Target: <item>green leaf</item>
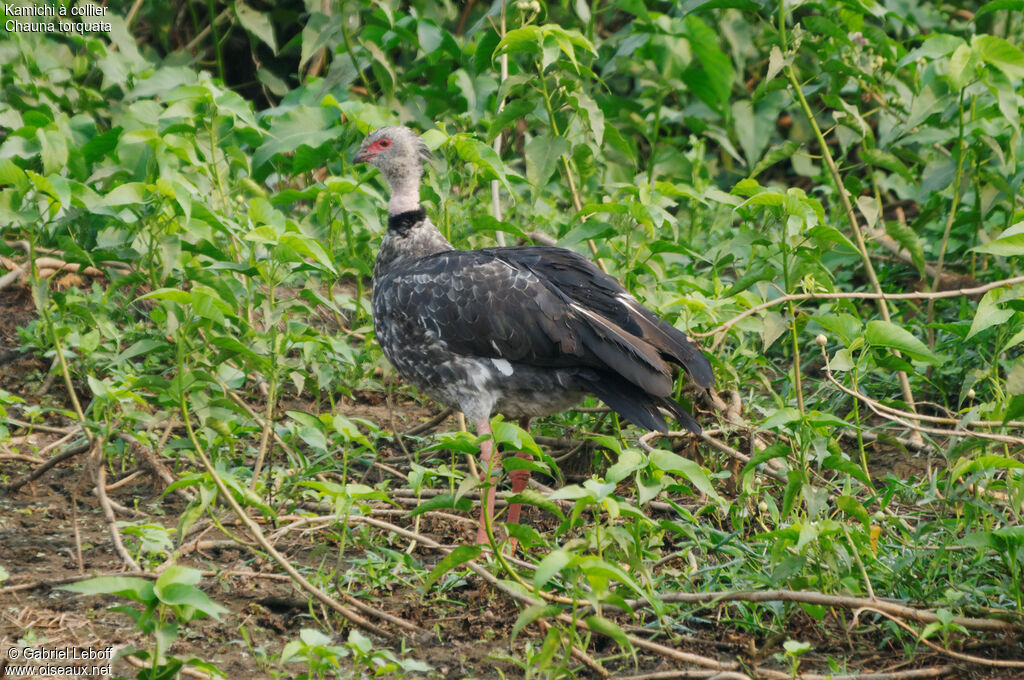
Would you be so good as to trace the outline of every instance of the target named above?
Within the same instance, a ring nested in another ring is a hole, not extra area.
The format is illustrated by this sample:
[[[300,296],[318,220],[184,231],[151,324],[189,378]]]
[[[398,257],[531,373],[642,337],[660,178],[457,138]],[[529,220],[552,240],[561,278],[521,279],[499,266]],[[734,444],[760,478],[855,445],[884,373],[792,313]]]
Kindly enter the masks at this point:
[[[299,106],[288,110],[272,119],[267,135],[267,140],[254,151],[252,158],[252,168],[257,168],[276,155],[293,152],[301,145],[316,147],[334,138],[335,131],[328,129],[334,116],[330,109],[319,107]]]
[[[866,324],[864,337],[866,341],[873,346],[894,349],[904,352],[913,359],[934,364],[942,363],[940,358],[936,355],[921,341],[908,331],[893,323],[880,320],[872,320]]]
[[[912,262],[920,275],[924,277],[925,271],[924,243],[920,237],[909,225],[899,220],[894,220],[885,223],[885,230],[898,244],[908,251]]]
[[[192,300],[192,296],[190,292],[171,288],[161,288],[144,295],[137,297],[136,300],[153,299],[166,299],[182,305],[188,305]]]
[[[689,42],[700,63],[701,68],[689,67],[683,74],[683,79],[703,101],[723,114],[733,87],[734,72],[731,60],[719,47],[719,34],[698,17],[692,14],[685,18]]]
[[[872,148],[861,148],[860,153],[860,157],[864,162],[874,166],[883,168],[896,173],[901,177],[911,183],[916,182],[917,179],[898,157],[891,153]]]
[[[511,631],[511,640],[514,641],[519,632],[526,626],[535,621],[541,618],[551,618],[557,616],[563,609],[562,605],[554,604],[543,605],[537,604],[528,607],[519,615]]]
[[[617,643],[622,650],[632,652],[632,646],[625,632],[615,623],[599,615],[593,615],[585,618],[584,621],[590,630],[601,634],[611,638]]]
[[[504,52],[526,52],[539,54],[544,35],[541,27],[531,24],[507,32],[504,38],[499,42],[494,51],[492,59]]]
[[[973,78],[976,67],[979,60],[979,55],[973,48],[965,44],[958,47],[951,56],[948,76],[951,88],[955,90],[959,90],[966,86]]]
[[[774,279],[776,273],[775,268],[771,263],[760,260],[757,260],[752,264],[750,269],[724,291],[721,295],[722,298],[728,298],[747,289],[755,283],[762,281]]]
[[[497,135],[509,129],[512,123],[518,119],[526,116],[535,110],[538,103],[530,99],[524,98],[509,101],[501,111],[489,125],[487,138],[488,142],[492,142]]]
[[[605,117],[603,112],[594,99],[581,92],[573,93],[570,98],[574,100],[578,109],[584,113],[596,143],[599,147],[603,143],[605,128]]]
[[[472,509],[472,503],[470,499],[465,497],[457,497],[457,495],[452,493],[446,493],[433,497],[422,503],[410,511],[409,516],[414,517],[429,511],[440,509],[457,509],[463,511],[468,511]]]
[[[320,242],[316,239],[303,234],[293,233],[285,233],[280,238],[279,242],[281,246],[288,247],[305,256],[311,258],[321,265],[322,269],[332,273],[337,273],[334,264],[326,250]]]
[[[1007,236],[1003,236],[984,244],[973,247],[971,250],[975,252],[985,253],[1005,257],[1011,257],[1024,255],[1024,233],[1015,233]]]
[[[741,478],[754,471],[758,466],[767,461],[776,458],[785,458],[790,452],[790,447],[781,442],[776,442],[763,449],[756,452],[750,459],[744,467],[740,475]]]
[[[1014,315],[1013,310],[1002,308],[998,303],[1007,293],[1007,289],[996,289],[987,292],[980,301],[969,332],[966,339],[970,339],[979,333],[994,326],[1005,323]]]
[[[452,569],[467,562],[477,558],[481,553],[482,549],[480,545],[463,545],[456,548],[442,559],[431,571],[426,578],[420,592],[425,593],[439,578]]]
[[[762,9],[761,5],[756,3],[751,0],[709,0],[687,11],[687,14],[714,9],[724,9],[731,8],[749,12],[760,13]]]
[[[556,549],[549,553],[538,565],[533,579],[534,587],[540,590],[566,566],[572,561],[572,555],[563,549]]]
[[[94,595],[98,594],[117,595],[145,604],[152,603],[155,599],[154,585],[152,581],[136,577],[120,576],[109,576],[90,579],[58,587],[58,589],[77,593]]]
[[[634,449],[628,449],[620,455],[617,461],[609,468],[605,474],[606,481],[610,483],[618,483],[637,470],[643,465],[643,457],[640,452]]]
[[[213,618],[220,619],[221,615],[228,613],[228,609],[214,602],[202,591],[194,586],[183,583],[170,583],[164,587],[155,589],[161,602],[171,605],[186,606]]]
[[[123,130],[122,126],[117,126],[101,134],[93,136],[80,149],[87,163],[91,163],[106,156],[117,147],[118,141]]]
[[[531,139],[525,146],[527,180],[535,190],[541,190],[556,170],[561,156],[568,151],[569,146],[567,141],[562,137],[545,133]]]
[[[510,194],[514,192],[508,180],[508,176],[518,176],[514,172],[506,167],[499,156],[491,147],[472,136],[463,133],[450,137],[449,142],[454,148],[459,158],[465,161],[470,162],[485,171],[485,179],[498,179]]]
[[[240,23],[245,30],[254,35],[271,48],[272,52],[276,55],[278,51],[273,25],[268,15],[257,11],[242,2],[234,3],[235,13]]]
[[[102,199],[100,205],[106,206],[142,204],[145,200],[146,190],[146,185],[140,182],[130,182],[119,185],[106,194]]]
[[[768,417],[759,425],[759,429],[772,429],[795,422],[799,422],[802,418],[799,410],[794,407],[783,407],[776,410],[773,414]]]
[[[437,50],[443,44],[443,35],[440,29],[435,22],[425,19],[420,19],[417,23],[417,38],[421,49],[428,54]]]
[[[25,191],[29,185],[29,181],[28,176],[22,168],[16,164],[9,158],[0,158],[0,185],[9,184],[16,185],[20,191]]]
[[[800,143],[790,140],[788,140],[780,145],[773,146],[750,171],[749,177],[756,177],[766,169],[779,162],[790,158],[800,147]]]
[[[974,16],[975,22],[981,17],[989,13],[1001,10],[1019,11],[1024,10],[1024,0],[995,0],[987,3],[977,10]]]
[[[695,487],[721,507],[725,507],[729,504],[717,493],[703,468],[695,462],[671,452],[660,449],[656,449],[650,453],[649,457],[652,464],[665,472],[682,474]]]
[[[827,468],[837,470],[857,479],[870,489],[874,488],[869,478],[864,472],[862,468],[843,456],[839,455],[832,455],[827,457],[822,461],[822,465]]]
[[[1024,51],[1004,39],[989,35],[983,35],[974,37],[973,45],[978,49],[982,59],[1003,72],[1011,81],[1024,78]]]
[[[518,494],[513,495],[507,499],[511,504],[516,502],[531,505],[545,510],[556,516],[561,520],[564,520],[564,514],[559,506],[546,496],[536,490],[527,488]],[[512,462],[510,460],[505,462]]]

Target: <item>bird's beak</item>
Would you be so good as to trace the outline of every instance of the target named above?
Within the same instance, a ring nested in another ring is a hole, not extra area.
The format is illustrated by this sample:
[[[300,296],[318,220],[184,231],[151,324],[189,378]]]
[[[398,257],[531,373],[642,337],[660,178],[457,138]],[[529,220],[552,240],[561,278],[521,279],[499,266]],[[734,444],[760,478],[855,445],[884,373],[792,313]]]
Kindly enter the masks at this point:
[[[367,149],[361,148],[357,152],[352,159],[353,163],[359,163],[368,161],[372,156],[373,154],[369,153]]]

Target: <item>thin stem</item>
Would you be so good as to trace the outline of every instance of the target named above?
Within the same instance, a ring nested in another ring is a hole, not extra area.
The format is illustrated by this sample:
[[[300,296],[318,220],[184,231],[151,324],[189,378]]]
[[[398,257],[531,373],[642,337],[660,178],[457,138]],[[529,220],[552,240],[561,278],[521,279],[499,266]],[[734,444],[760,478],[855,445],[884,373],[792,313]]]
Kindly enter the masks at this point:
[[[495,179],[491,181],[492,215],[498,221],[502,221],[502,212],[500,202],[499,180]],[[499,83],[504,83],[508,77],[508,52],[504,50],[499,59]],[[500,17],[500,22],[498,30],[499,40],[504,38],[506,33],[506,2],[503,0]],[[493,145],[494,151],[500,158],[502,137],[500,132],[495,138]],[[497,231],[496,238],[499,246],[506,246],[504,231]],[[497,112],[499,116],[504,109],[507,101],[503,97],[498,101]]]
[[[360,69],[355,56],[344,19],[340,23],[343,40],[346,52],[349,56],[357,73],[363,83],[367,96],[370,96],[372,89],[370,83],[362,69]]]
[[[552,131],[557,136],[561,136],[555,116],[542,65],[538,62],[537,67],[541,86],[541,90]],[[582,212],[583,206],[568,159],[567,154],[561,154],[561,160],[572,198],[574,207],[577,213]],[[598,250],[593,240],[588,238],[587,243],[595,259],[595,263],[604,273],[608,273],[607,267],[598,256]]]
[[[823,134],[803,93],[791,65],[787,65],[784,70],[803,111],[820,145],[822,154],[834,183],[853,233],[860,256],[872,288],[876,294],[882,294],[882,289],[868,252],[863,234],[858,223],[848,194]],[[914,398],[907,375],[904,371],[899,371],[898,376],[904,399],[910,409],[916,411]],[[880,314],[885,322],[891,322],[888,306],[884,298],[878,297],[877,302]],[[899,358],[903,355],[894,349],[893,354]]]
[[[944,260],[953,223],[959,206],[964,162],[966,151],[964,144],[964,89],[960,89],[959,109],[956,169],[953,186],[953,196],[948,217],[941,242],[933,281],[931,287],[931,291],[936,291],[939,286],[944,265]],[[934,319],[934,299],[929,299],[927,306],[927,319],[929,347],[934,347],[935,341],[935,330],[932,326]]]
[[[216,12],[214,0],[208,0],[208,8],[210,20],[210,25],[219,78],[223,81],[225,80],[225,70],[221,51],[220,36],[217,27],[217,19],[219,18]]]
[[[1024,283],[1024,275],[985,284],[974,288],[954,289],[932,292],[888,293],[852,292],[818,293],[801,293],[781,296],[757,305],[742,312],[728,321],[706,332],[689,332],[690,336],[701,338],[724,333],[744,319],[766,309],[791,301],[814,300],[862,299],[889,300],[922,300],[977,296],[998,288]]]
[[[796,392],[797,404],[801,415],[805,415],[805,408],[802,390],[802,377],[800,365],[800,356],[796,311],[792,300],[787,304],[791,319],[790,327],[793,353],[794,388]],[[783,270],[784,287],[787,294],[790,290],[790,278],[787,235],[787,224],[782,221],[782,232],[781,251]]]

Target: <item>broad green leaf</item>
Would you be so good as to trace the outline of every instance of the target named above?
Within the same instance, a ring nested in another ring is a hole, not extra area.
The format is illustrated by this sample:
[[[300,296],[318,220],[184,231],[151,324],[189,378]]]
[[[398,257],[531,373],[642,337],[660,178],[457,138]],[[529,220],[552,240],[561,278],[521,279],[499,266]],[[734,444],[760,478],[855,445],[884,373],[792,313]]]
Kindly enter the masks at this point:
[[[0,185],[16,185],[19,190],[23,191],[28,188],[28,176],[23,169],[8,158],[0,158]]]
[[[1008,236],[1002,236],[987,243],[976,246],[971,249],[972,251],[990,254],[1005,257],[1012,257],[1024,255],[1024,233],[1016,233]]]
[[[131,205],[140,204],[145,201],[146,191],[146,185],[140,182],[130,182],[119,185],[106,194],[102,199],[100,204],[105,206],[122,205]]]
[[[271,119],[266,141],[253,152],[252,161],[253,168],[258,168],[275,155],[293,152],[301,145],[317,147],[335,137],[335,131],[328,129],[334,116],[329,109],[320,107],[298,106],[290,109]]]
[[[161,288],[139,297],[135,300],[154,299],[167,299],[182,305],[189,304],[192,300],[192,296],[190,292],[171,288]]]
[[[763,449],[756,452],[750,459],[744,467],[740,476],[743,477],[749,473],[754,471],[758,466],[767,461],[776,458],[785,458],[790,452],[790,448],[785,444],[780,442],[776,442]]]
[[[814,316],[813,320],[830,332],[838,335],[843,344],[849,347],[855,339],[861,336],[863,330],[859,319],[851,314],[843,313],[837,314],[822,314]]]
[[[625,632],[615,623],[605,618],[598,615],[593,615],[585,618],[584,621],[590,630],[601,634],[611,638],[616,642],[623,651],[628,651],[632,652],[632,646]]]
[[[715,490],[704,469],[695,462],[671,452],[660,449],[656,449],[650,453],[651,463],[665,472],[681,474],[695,487],[721,507],[728,505]]]
[[[504,52],[527,52],[538,53],[544,37],[544,33],[541,27],[531,24],[507,32],[505,36],[495,48],[492,59]]]
[[[512,629],[510,639],[514,641],[520,631],[526,626],[541,618],[550,618],[558,615],[563,610],[563,606],[556,604],[550,604],[546,605],[539,604],[532,605],[523,610],[517,619]]]
[[[882,347],[898,350],[905,353],[915,360],[936,364],[940,363],[940,359],[920,340],[908,331],[893,323],[880,320],[872,320],[866,324],[864,337],[867,342],[873,346]]]
[[[540,590],[566,566],[572,561],[572,556],[564,550],[560,549],[556,549],[551,552],[538,564],[533,581],[535,588]]]
[[[456,548],[442,559],[431,571],[426,578],[420,592],[426,592],[439,578],[452,569],[476,558],[480,555],[482,550],[481,546],[475,545],[463,545]]]
[[[866,529],[870,527],[870,517],[866,509],[863,505],[856,497],[847,495],[840,495],[835,500],[836,505],[842,510],[862,523]]]
[[[767,168],[783,160],[790,158],[800,148],[800,144],[792,140],[788,140],[780,145],[776,145],[770,148],[757,164],[750,170],[749,177],[756,177]]]
[[[1008,321],[1014,314],[1013,310],[1001,307],[998,303],[1007,293],[1007,289],[997,289],[986,292],[980,301],[972,323],[970,331],[967,336],[967,340],[987,329]]]
[[[795,422],[801,421],[801,415],[799,410],[794,407],[782,407],[768,417],[759,425],[759,429],[772,429]]]
[[[974,15],[975,22],[981,17],[989,13],[1001,10],[1020,11],[1024,10],[1024,0],[994,0],[982,6]]]
[[[508,176],[518,176],[514,172],[505,166],[501,159],[491,147],[472,136],[465,134],[458,134],[449,138],[449,143],[454,147],[459,158],[472,163],[484,171],[485,179],[498,179],[510,194],[514,193],[508,180]]]
[[[883,168],[896,173],[901,177],[909,182],[915,182],[917,179],[899,158],[892,153],[872,148],[861,148],[860,155],[862,160],[867,163],[874,166]]]
[[[213,601],[201,590],[194,586],[183,583],[171,583],[157,590],[157,594],[161,602],[171,605],[188,606],[208,616],[218,619],[229,610]]]
[[[521,492],[506,499],[511,503],[517,502],[538,507],[549,512],[562,520],[566,517],[559,506],[545,495],[536,490],[527,488]]]
[[[568,151],[568,142],[562,137],[545,133],[531,139],[525,146],[526,166],[526,174],[528,182],[538,191],[545,185],[556,170],[562,155]]]
[[[287,233],[282,235],[279,242],[283,246],[289,247],[299,253],[315,260],[325,270],[333,273],[337,273],[330,256],[319,241],[304,234],[291,233]]]
[[[108,576],[89,579],[58,587],[58,589],[67,591],[93,595],[102,594],[122,596],[144,604],[152,602],[155,597],[153,582],[142,578],[125,576]]]
[[[683,73],[683,79],[699,98],[720,112],[724,112],[731,92],[734,78],[734,72],[731,60],[721,49],[719,43],[719,34],[697,16],[691,13],[685,20],[689,42],[700,63],[700,69],[693,65]]]
[[[1024,78],[1024,52],[1020,48],[1001,38],[989,35],[975,36],[974,45],[978,50],[983,60],[1001,70],[1011,81]]]
[[[417,36],[421,49],[428,54],[434,52],[442,45],[443,37],[441,30],[433,21],[425,19],[420,19],[417,23]]]
[[[862,468],[843,456],[839,455],[832,455],[825,458],[821,463],[824,467],[840,471],[857,479],[870,489],[874,488],[869,478],[864,472]],[[848,427],[850,424],[844,424]]]
[[[925,273],[924,243],[918,234],[907,224],[899,220],[893,220],[885,223],[885,230],[898,244],[908,251],[912,261],[919,274],[923,277]]]
[[[979,59],[978,53],[971,47],[965,44],[958,47],[950,58],[949,75],[950,86],[955,90],[959,90],[966,86],[973,79],[975,69]]]
[[[640,468],[643,463],[643,458],[639,451],[632,449],[628,449],[621,454],[615,464],[610,467],[605,474],[605,479],[610,483],[617,483],[625,478]]]
[[[456,494],[447,493],[439,495],[429,499],[410,511],[409,516],[414,517],[429,511],[441,509],[456,509],[469,512],[472,508],[472,503],[470,499],[465,497],[457,497]]]
[[[605,128],[605,117],[603,112],[594,99],[581,92],[571,95],[577,106],[585,115],[595,139],[595,143],[599,146],[603,143]]]
[[[268,14],[259,12],[242,2],[235,2],[234,7],[235,13],[240,23],[245,30],[254,35],[271,48],[272,52],[276,55],[278,51],[274,29]]]

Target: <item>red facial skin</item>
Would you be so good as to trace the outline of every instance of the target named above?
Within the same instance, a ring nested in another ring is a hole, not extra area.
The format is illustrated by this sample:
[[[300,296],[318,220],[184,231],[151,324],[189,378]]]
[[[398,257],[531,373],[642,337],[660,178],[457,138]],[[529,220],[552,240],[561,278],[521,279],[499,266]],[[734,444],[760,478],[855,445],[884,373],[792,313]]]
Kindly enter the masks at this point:
[[[393,142],[388,138],[385,137],[378,140],[369,146],[359,151],[353,159],[356,163],[368,161],[378,153],[388,148]]]

